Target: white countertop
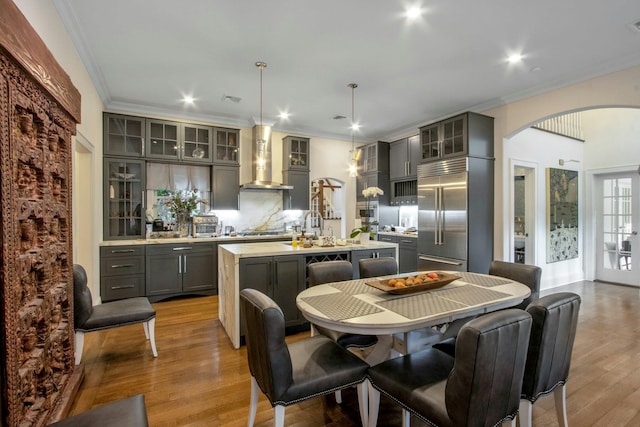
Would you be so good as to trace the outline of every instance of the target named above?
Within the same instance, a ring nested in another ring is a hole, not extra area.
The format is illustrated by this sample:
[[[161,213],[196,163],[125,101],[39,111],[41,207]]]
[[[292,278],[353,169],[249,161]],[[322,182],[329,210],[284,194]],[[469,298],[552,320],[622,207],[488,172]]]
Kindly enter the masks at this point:
[[[179,238],[168,238],[146,239],[118,240],[101,241],[99,246],[113,246],[136,245],[161,244],[187,243],[210,242],[228,243],[240,240],[251,240],[282,239],[289,238],[292,236],[284,234],[282,235],[271,235],[233,236],[222,236],[207,238],[195,238],[191,237]]]
[[[394,232],[393,231],[387,232],[383,231],[379,231],[378,234],[381,235],[387,235],[392,236],[403,237],[418,238],[418,232],[414,233]]]
[[[273,242],[245,243],[233,244],[235,243],[224,244],[224,249],[238,258],[243,258],[265,256],[290,255],[300,253],[325,253],[346,252],[354,250],[380,249],[387,248],[397,248],[397,244],[388,242],[370,241],[365,244],[356,243],[343,245],[339,245],[327,247],[313,246],[309,248],[305,248],[301,246],[294,247],[288,242]]]

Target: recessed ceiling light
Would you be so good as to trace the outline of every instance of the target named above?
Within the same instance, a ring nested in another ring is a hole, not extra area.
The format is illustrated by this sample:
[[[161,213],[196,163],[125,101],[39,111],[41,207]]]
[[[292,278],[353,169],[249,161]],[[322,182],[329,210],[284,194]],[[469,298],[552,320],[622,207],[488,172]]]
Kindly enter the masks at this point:
[[[189,105],[193,104],[195,100],[192,96],[186,95],[185,97],[184,95],[183,101],[185,104],[189,104]]]
[[[359,130],[360,126],[358,123],[353,123],[351,127],[351,129],[355,131]]]
[[[408,8],[405,13],[406,18],[410,20],[414,20],[418,18],[422,15],[422,11],[421,7],[417,6],[413,6],[413,7]]]
[[[289,113],[287,112],[281,112],[279,115],[280,118],[283,119],[288,119],[289,117]]]
[[[522,54],[516,53],[517,54],[512,54],[507,57],[507,62],[510,62],[508,63],[513,64],[518,63],[522,61],[524,56]]]

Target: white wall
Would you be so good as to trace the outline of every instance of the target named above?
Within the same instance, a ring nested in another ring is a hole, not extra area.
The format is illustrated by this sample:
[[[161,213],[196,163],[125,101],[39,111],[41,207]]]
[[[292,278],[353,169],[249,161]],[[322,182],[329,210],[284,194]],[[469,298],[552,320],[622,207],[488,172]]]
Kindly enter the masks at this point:
[[[587,141],[584,160],[584,170],[591,170],[632,165],[637,168],[640,163],[640,109],[617,108],[590,110],[582,112],[582,119],[584,136]]]
[[[535,264],[542,267],[541,289],[545,289],[584,279],[583,263],[584,257],[584,239],[579,234],[579,254],[578,258],[552,263],[547,263],[547,229],[546,168],[559,168],[579,171],[579,191],[581,195],[579,199],[579,230],[584,231],[583,223],[584,217],[583,200],[584,188],[581,169],[583,162],[585,143],[547,132],[529,128],[504,141],[503,151],[504,157],[503,170],[509,170],[512,161],[522,160],[536,163],[536,191],[535,198],[536,214],[535,219],[527,218],[527,221],[536,221],[533,225],[528,224],[529,233],[535,233]],[[559,166],[559,159],[576,159],[579,163],[567,163],[563,166]],[[506,252],[502,257],[508,260]]]

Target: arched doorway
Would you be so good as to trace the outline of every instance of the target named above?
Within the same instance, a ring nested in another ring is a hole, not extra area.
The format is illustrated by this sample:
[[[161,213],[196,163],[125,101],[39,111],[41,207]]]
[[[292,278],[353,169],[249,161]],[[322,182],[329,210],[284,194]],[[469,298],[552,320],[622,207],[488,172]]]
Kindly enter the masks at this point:
[[[633,247],[640,247],[640,239],[632,232],[640,230],[637,208],[640,192],[629,190],[634,176],[637,181],[640,146],[636,142],[640,136],[640,108],[595,107],[582,110],[584,126],[585,143],[574,143],[574,148],[560,145],[547,147],[539,144],[527,152],[526,145],[520,146],[519,155],[513,155],[517,150],[509,145],[515,141],[522,142],[530,128],[520,130],[504,140],[502,151],[504,156],[503,162],[509,166],[503,169],[505,176],[502,208],[506,219],[514,218],[514,180],[517,175],[519,163],[524,159],[531,164],[531,170],[537,175],[534,198],[536,215],[531,224],[535,226],[534,239],[540,243],[534,250],[537,256],[526,261],[545,267],[544,279],[553,286],[584,279],[608,281],[640,286],[638,257],[633,257]],[[550,167],[580,171],[580,185],[580,255],[579,260],[553,264],[547,263],[544,257],[545,246],[545,234],[538,231],[545,228],[546,212],[544,171]],[[504,259],[515,260],[515,245],[516,223],[511,227],[506,226],[508,220],[504,220]],[[612,257],[625,261],[621,264],[610,262]],[[616,198],[612,198],[612,191],[619,191]],[[622,187],[627,188],[626,193],[622,194]]]

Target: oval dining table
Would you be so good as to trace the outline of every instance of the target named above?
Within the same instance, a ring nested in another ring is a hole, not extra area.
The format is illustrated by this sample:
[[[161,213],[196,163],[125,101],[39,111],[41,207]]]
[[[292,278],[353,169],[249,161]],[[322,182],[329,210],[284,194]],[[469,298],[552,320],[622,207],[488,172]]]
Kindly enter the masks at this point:
[[[469,272],[447,272],[461,277],[440,288],[405,294],[392,294],[366,284],[390,278],[413,276],[427,272],[421,271],[387,276],[328,283],[311,287],[298,294],[296,303],[303,316],[313,324],[341,332],[378,336],[378,342],[365,359],[371,365],[379,363],[388,358],[393,345],[393,335],[401,333],[407,334],[412,331],[447,324],[457,319],[465,318],[515,306],[519,304],[530,295],[530,289],[524,284],[502,277]]]

